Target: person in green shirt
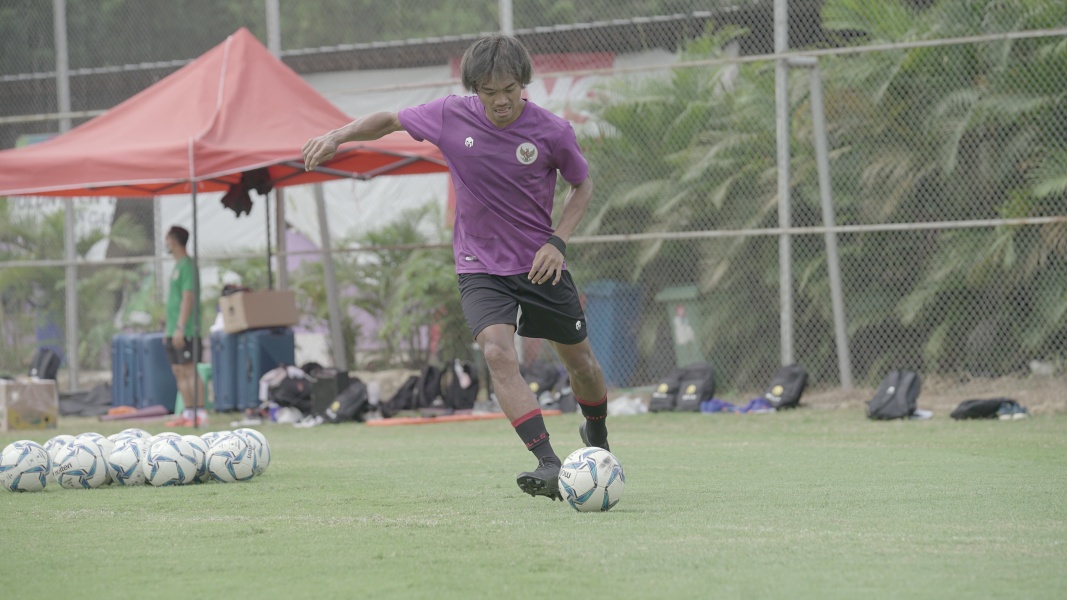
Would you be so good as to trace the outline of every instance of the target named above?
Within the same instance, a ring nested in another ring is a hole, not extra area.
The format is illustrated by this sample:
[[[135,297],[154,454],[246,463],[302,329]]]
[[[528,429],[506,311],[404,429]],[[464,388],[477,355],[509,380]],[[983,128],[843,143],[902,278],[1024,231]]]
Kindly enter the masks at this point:
[[[198,273],[186,247],[189,237],[189,231],[179,226],[171,226],[165,237],[165,246],[176,262],[170,279],[166,307],[166,326],[164,342],[177,383],[178,390],[187,406],[192,407],[195,399],[197,405],[202,406],[205,399],[203,386],[196,375],[193,349],[198,346],[201,350],[196,356],[202,356],[202,345],[199,335],[199,315],[196,309],[195,288]]]

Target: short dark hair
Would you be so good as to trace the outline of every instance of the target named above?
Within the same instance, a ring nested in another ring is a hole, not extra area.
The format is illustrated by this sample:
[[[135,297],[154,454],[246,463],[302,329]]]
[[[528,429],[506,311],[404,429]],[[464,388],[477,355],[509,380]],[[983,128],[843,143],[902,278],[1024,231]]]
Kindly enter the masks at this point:
[[[497,33],[477,40],[466,50],[461,60],[460,68],[463,86],[469,91],[477,93],[479,86],[488,81],[501,79],[512,75],[523,88],[530,83],[532,75],[532,63],[529,53],[523,44],[514,37]]]
[[[190,236],[189,231],[182,227],[174,225],[169,229],[166,235],[173,238],[180,246],[185,247]]]

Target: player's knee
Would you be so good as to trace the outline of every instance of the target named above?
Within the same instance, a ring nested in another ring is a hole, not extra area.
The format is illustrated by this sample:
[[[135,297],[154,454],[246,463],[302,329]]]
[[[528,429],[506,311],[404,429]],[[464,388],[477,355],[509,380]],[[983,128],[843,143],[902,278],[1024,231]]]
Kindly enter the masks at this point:
[[[493,371],[506,368],[513,365],[517,365],[517,357],[514,348],[493,342],[489,342],[484,345],[483,351],[486,362],[489,367]]]
[[[574,357],[566,366],[571,379],[579,381],[592,383],[598,379],[600,371],[600,367],[595,357],[592,352],[587,352]]]

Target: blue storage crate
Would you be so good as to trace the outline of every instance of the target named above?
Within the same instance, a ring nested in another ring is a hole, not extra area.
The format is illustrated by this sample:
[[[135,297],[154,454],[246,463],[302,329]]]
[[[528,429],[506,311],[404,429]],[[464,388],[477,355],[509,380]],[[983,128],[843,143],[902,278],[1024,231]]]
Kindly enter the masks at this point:
[[[212,386],[214,397],[214,410],[221,412],[238,410],[237,396],[238,390],[238,379],[237,354],[239,334],[230,334],[220,331],[211,333],[210,340],[212,372]]]
[[[280,366],[289,366],[295,364],[295,345],[294,334],[290,328],[251,329],[240,333],[237,346],[237,408],[242,409],[253,408],[259,405],[259,379],[269,371]]]
[[[177,385],[163,341],[165,335],[162,332],[143,334],[138,338],[139,360],[135,381],[136,407],[141,408],[156,405],[162,405],[172,412],[175,408],[177,392]]]
[[[111,388],[112,406],[136,406],[134,378],[137,372],[138,351],[136,342],[139,336],[138,334],[117,334],[112,338],[111,353],[111,367],[112,373]]]

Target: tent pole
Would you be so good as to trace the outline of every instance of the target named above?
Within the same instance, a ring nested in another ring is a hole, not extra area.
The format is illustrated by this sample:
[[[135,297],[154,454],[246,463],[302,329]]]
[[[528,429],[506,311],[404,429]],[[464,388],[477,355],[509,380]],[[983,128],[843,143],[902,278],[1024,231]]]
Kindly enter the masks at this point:
[[[323,261],[323,266],[328,307],[334,367],[341,371],[348,371],[347,356],[342,330],[342,323],[337,288],[335,269],[323,188],[321,183],[313,186],[318,215]]]
[[[275,246],[278,251],[276,255],[279,261],[278,268],[278,289],[289,289],[288,274],[288,259],[286,238],[287,230],[285,215],[284,196],[284,192],[283,188],[275,188],[275,209],[276,235]]]
[[[267,280],[267,289],[273,289],[273,277],[271,260],[272,256],[271,238],[270,199],[269,195],[263,198],[263,205],[265,210],[266,236]]]
[[[199,240],[198,229],[197,182],[193,180],[192,185],[193,242],[194,286],[194,306],[192,307],[195,330],[193,340],[189,341],[193,343],[193,390],[192,405],[194,430],[199,429],[199,394],[200,386],[197,381],[199,377],[198,368],[201,358],[201,346],[199,342],[202,328],[200,318],[201,294],[198,244]]]

